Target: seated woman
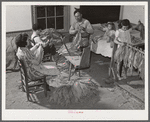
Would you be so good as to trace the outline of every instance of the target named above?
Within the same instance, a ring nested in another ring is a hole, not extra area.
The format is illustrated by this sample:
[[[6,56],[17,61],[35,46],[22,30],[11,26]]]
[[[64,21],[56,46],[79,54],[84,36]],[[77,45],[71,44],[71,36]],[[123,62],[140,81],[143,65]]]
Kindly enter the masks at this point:
[[[54,45],[55,44],[51,44],[53,43],[46,41],[48,42],[43,41],[40,37],[41,28],[40,28],[38,24],[34,24],[32,28],[33,32],[31,36],[32,43],[32,47],[33,46],[38,43],[41,43],[43,47],[44,51],[44,55],[48,54],[55,55],[56,51],[56,49]]]
[[[44,76],[45,75],[58,75],[60,73],[58,69],[57,69],[55,65],[50,67],[51,66],[46,66],[43,64],[42,63],[43,53],[44,55],[43,51],[42,44],[38,43],[33,46],[33,47],[29,49],[27,48],[28,40],[27,42],[28,36],[25,32],[24,34],[20,34],[16,40],[16,44],[18,49],[16,54],[18,58],[18,59],[22,60],[22,59],[26,62],[27,72],[30,79],[35,80],[40,78]]]

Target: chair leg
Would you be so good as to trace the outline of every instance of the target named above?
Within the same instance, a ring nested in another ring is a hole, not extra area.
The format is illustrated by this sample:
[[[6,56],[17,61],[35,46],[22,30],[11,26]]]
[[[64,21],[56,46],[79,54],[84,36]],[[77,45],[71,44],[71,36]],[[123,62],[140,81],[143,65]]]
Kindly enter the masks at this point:
[[[46,79],[46,75],[44,78],[44,92],[46,98],[47,96],[47,86]]]
[[[81,76],[80,71],[81,70],[77,70],[79,71],[79,78]]]
[[[70,81],[71,74],[71,70],[72,64],[70,62],[69,71],[69,76],[68,80]]]
[[[21,88],[23,92],[26,92],[23,86],[25,85],[23,82],[23,76],[21,74],[21,87],[23,88]]]
[[[27,100],[30,101],[29,97],[30,99],[29,90],[28,86],[27,85],[26,88]]]

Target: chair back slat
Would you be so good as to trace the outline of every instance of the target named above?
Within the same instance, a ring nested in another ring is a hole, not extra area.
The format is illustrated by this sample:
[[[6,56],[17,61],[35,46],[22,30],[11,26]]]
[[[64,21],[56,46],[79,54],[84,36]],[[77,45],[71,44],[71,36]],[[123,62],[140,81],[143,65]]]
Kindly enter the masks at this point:
[[[25,77],[25,78],[29,77],[27,75],[27,71],[26,67],[25,62],[24,60],[18,60],[20,68],[21,75],[22,73]]]
[[[81,57],[80,68],[80,69],[89,68],[90,66],[90,52],[91,54],[90,50],[90,46],[85,48],[84,47],[83,52]]]

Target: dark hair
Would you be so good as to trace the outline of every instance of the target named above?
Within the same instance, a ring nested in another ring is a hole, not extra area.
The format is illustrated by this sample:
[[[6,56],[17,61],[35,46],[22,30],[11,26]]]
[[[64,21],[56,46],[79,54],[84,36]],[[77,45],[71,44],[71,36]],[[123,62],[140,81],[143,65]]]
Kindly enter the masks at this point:
[[[131,28],[131,25],[129,20],[127,19],[123,19],[125,20],[121,20],[118,25],[118,28],[122,28],[122,26],[128,26],[128,28]]]
[[[27,44],[28,34],[24,33],[23,34],[19,34],[15,39],[15,44],[16,42],[17,47],[25,47]]]
[[[107,24],[107,28],[109,24],[110,25],[112,26],[112,30],[116,30],[115,25],[113,22],[108,22]]]
[[[26,33],[22,33],[22,40],[25,41],[28,39],[28,34]]]
[[[41,29],[41,27],[36,23],[37,24],[33,24],[32,29],[35,31]]]
[[[82,13],[81,9],[75,8],[74,15],[75,15],[78,11],[81,15]]]

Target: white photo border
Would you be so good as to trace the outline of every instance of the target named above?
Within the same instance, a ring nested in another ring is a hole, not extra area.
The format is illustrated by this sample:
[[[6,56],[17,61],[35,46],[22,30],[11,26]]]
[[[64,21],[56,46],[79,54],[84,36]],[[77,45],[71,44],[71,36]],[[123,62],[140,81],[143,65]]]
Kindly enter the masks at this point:
[[[22,2],[18,1],[20,2],[2,2],[2,25],[2,41],[3,39],[2,46],[2,120],[52,120],[148,120],[148,6],[148,2],[136,1],[138,2],[128,2],[130,1],[124,2],[116,2],[112,1],[106,2],[98,2],[100,1],[94,2],[78,2],[80,1],[74,2],[76,1],[70,2],[64,2],[60,1],[50,2]],[[29,109],[25,110],[19,109],[20,110],[12,109],[6,109],[6,61],[5,63],[6,55],[6,51],[5,53],[6,47],[6,43],[4,43],[6,39],[6,6],[8,5],[144,5],[145,7],[145,38],[147,41],[145,41],[145,110],[72,110],[75,111],[82,111],[83,113],[81,114],[69,113],[69,110],[55,110],[57,109],[49,110],[35,110]]]

